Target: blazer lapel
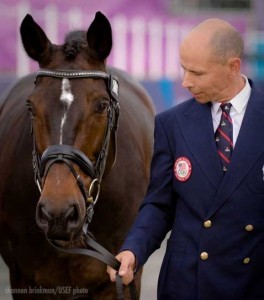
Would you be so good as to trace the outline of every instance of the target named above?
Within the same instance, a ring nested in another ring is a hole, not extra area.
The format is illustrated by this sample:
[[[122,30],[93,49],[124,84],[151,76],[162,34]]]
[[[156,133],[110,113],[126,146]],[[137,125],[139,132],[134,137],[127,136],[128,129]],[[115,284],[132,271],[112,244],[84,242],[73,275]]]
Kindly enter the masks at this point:
[[[253,87],[252,91],[239,134],[232,156],[231,162],[219,188],[217,195],[207,215],[208,218],[220,208],[245,177],[256,161],[264,151],[263,131],[264,129],[264,110],[263,95],[258,93]]]
[[[199,164],[204,174],[215,188],[217,190],[222,180],[223,174],[221,164],[217,151],[215,142],[211,111],[211,104],[201,104],[195,101],[194,100],[190,109],[179,116],[179,121],[182,132],[191,151],[193,155]]]

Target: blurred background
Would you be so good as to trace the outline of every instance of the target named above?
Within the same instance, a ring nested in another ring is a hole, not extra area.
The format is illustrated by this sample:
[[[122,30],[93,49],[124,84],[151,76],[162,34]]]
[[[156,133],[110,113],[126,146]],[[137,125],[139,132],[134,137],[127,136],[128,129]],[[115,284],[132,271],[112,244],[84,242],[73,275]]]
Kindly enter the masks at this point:
[[[106,0],[56,0],[0,0],[0,93],[11,82],[15,79],[37,69],[37,64],[29,60],[24,51],[21,44],[19,32],[20,23],[27,13],[31,14],[37,23],[41,25],[53,43],[63,43],[65,33],[74,29],[87,29],[95,14],[99,10],[109,18],[112,26],[114,41],[114,45],[108,63],[127,71],[143,83],[155,101],[157,111],[165,109],[183,100],[188,96],[181,86],[182,71],[179,64],[178,57],[179,44],[185,33],[202,20],[211,17],[218,17],[223,18],[232,23],[243,35],[245,42],[245,59],[243,67],[243,72],[256,81],[257,85],[264,90],[263,76],[264,66],[264,0]]]
[[[95,14],[99,10],[108,17],[112,25],[114,44],[112,52],[108,60],[109,64],[127,71],[142,83],[153,98],[157,112],[170,107],[186,99],[189,95],[181,86],[182,71],[179,64],[178,55],[179,44],[182,38],[191,28],[204,19],[211,17],[220,17],[232,23],[243,35],[245,42],[243,73],[254,80],[257,86],[264,91],[264,16],[264,0],[106,0],[15,0],[0,0],[0,94],[18,78],[30,72],[38,69],[37,64],[29,60],[24,51],[20,40],[19,29],[21,21],[27,13],[31,14],[35,20],[44,30],[51,41],[58,44],[63,43],[64,36],[68,31],[76,29],[87,29]],[[161,258],[164,251],[163,247],[150,258],[146,265],[143,280],[142,300],[156,299],[156,285]],[[8,284],[8,272],[0,259],[0,300],[7,300],[12,298],[6,291]]]

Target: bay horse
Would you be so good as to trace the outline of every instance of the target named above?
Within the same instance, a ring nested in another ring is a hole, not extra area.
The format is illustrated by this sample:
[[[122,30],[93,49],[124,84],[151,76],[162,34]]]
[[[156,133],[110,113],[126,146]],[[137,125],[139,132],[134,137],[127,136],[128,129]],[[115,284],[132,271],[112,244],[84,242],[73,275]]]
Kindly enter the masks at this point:
[[[87,210],[92,207],[94,214],[88,230],[101,245],[115,255],[118,251],[135,217],[140,204],[144,196],[149,177],[149,167],[152,154],[153,140],[154,106],[145,89],[125,72],[105,65],[112,47],[112,32],[110,22],[101,12],[97,12],[87,31],[76,31],[68,34],[63,45],[54,45],[48,38],[43,30],[30,15],[25,16],[21,24],[20,31],[24,48],[29,57],[38,62],[40,68],[38,72],[27,75],[16,82],[3,96],[0,101],[0,252],[9,269],[11,289],[14,299],[116,299],[115,285],[111,283],[106,272],[106,265],[97,259],[77,254],[70,254],[58,251],[48,242],[52,240],[65,249],[73,247],[84,248],[82,228],[85,221]],[[135,281],[139,292],[142,269],[135,274]],[[126,287],[125,299],[131,298]]]

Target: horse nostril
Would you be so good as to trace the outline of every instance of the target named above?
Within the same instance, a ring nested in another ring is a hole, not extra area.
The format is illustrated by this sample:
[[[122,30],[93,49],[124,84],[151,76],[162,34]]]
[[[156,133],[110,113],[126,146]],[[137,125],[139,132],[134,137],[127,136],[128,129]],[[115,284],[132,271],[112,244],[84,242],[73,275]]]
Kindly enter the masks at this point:
[[[49,223],[51,219],[52,218],[50,214],[43,204],[39,204],[37,207],[36,214],[36,222],[39,227],[40,228],[46,232],[48,230],[49,224]]]
[[[74,205],[70,207],[68,211],[65,215],[65,219],[66,223],[70,228],[70,225],[74,225],[73,226],[77,223],[78,223],[79,218],[80,214],[79,216],[79,211],[76,205]]]
[[[38,219],[43,222],[43,221],[46,222],[50,221],[52,217],[51,216],[49,212],[48,212],[43,204],[40,204],[38,207],[38,211],[37,209],[38,215]]]
[[[40,203],[37,207],[36,216],[36,221],[38,226],[46,233],[48,237],[52,239],[63,240],[71,240],[79,231],[82,223],[81,220],[81,212],[79,206],[74,204],[66,204],[61,207],[53,205],[49,203]]]

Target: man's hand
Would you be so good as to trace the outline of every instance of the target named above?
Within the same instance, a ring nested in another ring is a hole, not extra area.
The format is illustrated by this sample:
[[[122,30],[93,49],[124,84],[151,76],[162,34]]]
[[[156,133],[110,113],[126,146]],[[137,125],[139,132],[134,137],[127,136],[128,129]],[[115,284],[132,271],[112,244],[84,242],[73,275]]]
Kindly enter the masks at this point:
[[[130,251],[124,251],[119,253],[116,257],[116,259],[120,261],[121,264],[118,273],[122,278],[122,280],[123,284],[127,285],[133,280],[135,267],[135,261],[136,263],[135,255]],[[116,280],[116,275],[117,271],[113,269],[109,266],[107,266],[107,273],[109,273],[110,279],[113,282],[117,281]]]

